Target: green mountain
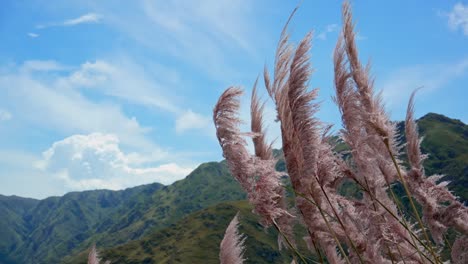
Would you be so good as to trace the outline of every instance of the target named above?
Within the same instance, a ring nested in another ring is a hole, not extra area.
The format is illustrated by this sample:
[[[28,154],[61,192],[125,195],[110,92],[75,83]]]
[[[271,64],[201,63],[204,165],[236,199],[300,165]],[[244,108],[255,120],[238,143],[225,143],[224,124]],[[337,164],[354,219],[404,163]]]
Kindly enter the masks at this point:
[[[14,263],[14,260],[9,253],[14,251],[20,243],[26,240],[31,230],[28,223],[23,216],[30,210],[36,206],[39,201],[34,199],[24,198],[13,196],[6,196],[0,195],[0,259],[0,263]]]
[[[38,263],[38,260],[50,262],[58,262],[59,258],[64,256],[96,231],[96,227],[106,221],[109,215],[119,208],[138,198],[143,193],[144,193],[162,188],[162,184],[152,184],[120,191],[111,191],[105,190],[68,193],[62,197],[51,197],[38,202],[37,205],[26,213],[23,218],[28,225],[30,230],[28,235],[12,254],[19,261],[29,263],[34,262]]]
[[[451,181],[449,188],[466,203],[468,200],[468,126],[459,120],[449,118],[438,114],[430,113],[420,119],[418,123],[421,134],[425,137],[421,145],[423,153],[429,154],[428,158],[424,163],[427,175],[440,174],[447,175],[444,179]]]
[[[216,162],[202,164],[185,179],[168,186],[155,183],[119,191],[102,190],[70,193],[60,197],[51,197],[38,202],[35,206],[23,213],[22,217],[29,228],[25,231],[26,235],[14,242],[1,239],[9,248],[1,253],[7,258],[15,260],[19,263],[57,263],[66,256],[86,249],[93,243],[108,247],[137,239],[155,229],[160,229],[176,222],[183,217],[193,212],[215,204],[221,201],[238,200],[245,199],[245,195],[235,180],[231,177],[225,164]],[[8,221],[15,222],[13,217]],[[10,228],[11,224],[4,224]]]
[[[199,259],[204,263],[217,260],[219,243],[226,227],[232,217],[237,211],[241,211],[241,231],[248,235],[246,253],[251,263],[272,262],[284,263],[286,254],[279,254],[276,249],[276,236],[272,233],[264,233],[245,201],[239,202],[226,202],[245,200],[245,194],[230,174],[224,162],[209,162],[201,165],[186,178],[166,187],[157,183],[116,191],[101,190],[69,193],[61,197],[52,197],[42,200],[29,199],[12,196],[0,196],[0,263],[79,263],[86,259],[86,251],[94,242],[102,252],[104,257],[117,263],[149,263],[182,262],[190,258]],[[431,113],[418,120],[420,131],[425,139],[422,144],[423,152],[430,154],[425,163],[426,174],[444,173],[451,182],[450,188],[464,201],[468,201],[468,126],[460,121]],[[283,161],[276,165],[281,170],[286,169]],[[404,124],[400,123],[399,130],[404,129]],[[274,154],[281,157],[281,151]]]
[[[248,263],[288,263],[292,258],[289,251],[277,252],[277,233],[273,229],[266,230],[258,223],[259,218],[252,213],[252,208],[247,201],[232,201],[230,202],[222,202],[191,214],[174,224],[136,240],[123,245],[101,251],[100,256],[104,259],[112,260],[113,263],[219,263],[219,246],[227,226],[237,212],[240,212],[240,222],[239,231],[246,236],[246,250],[244,256],[248,259]],[[87,250],[71,258],[67,259],[65,263],[86,263]],[[302,252],[306,252],[304,242],[299,245]],[[297,241],[301,241],[298,236]]]

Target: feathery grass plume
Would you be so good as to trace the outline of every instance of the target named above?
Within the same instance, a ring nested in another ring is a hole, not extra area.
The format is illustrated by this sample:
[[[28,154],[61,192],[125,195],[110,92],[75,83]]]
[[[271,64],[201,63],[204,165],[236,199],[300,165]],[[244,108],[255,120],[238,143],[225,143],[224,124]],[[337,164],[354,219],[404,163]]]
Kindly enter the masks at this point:
[[[271,164],[260,172],[260,177],[256,185],[262,185],[262,181],[271,180],[275,182],[264,186],[276,186],[276,190],[272,190],[277,193],[273,206],[279,206],[285,212],[275,220],[279,230],[278,239],[278,246],[280,250],[284,247],[286,248],[288,243],[284,240],[288,239],[294,246],[293,225],[293,215],[288,212],[284,187],[280,185],[279,186],[281,173],[280,175],[275,168],[277,161],[273,154],[272,148],[272,144],[267,144],[265,132],[263,128],[263,111],[265,103],[261,103],[257,94],[257,79],[252,89],[251,102],[251,130],[254,135],[252,138],[254,144],[255,156],[260,160]],[[257,194],[262,195],[266,192],[256,192]],[[265,179],[261,177],[266,177]]]
[[[343,126],[342,135],[344,142],[350,146],[355,173],[353,174],[356,180],[371,193],[364,192],[363,200],[364,204],[373,205],[364,212],[370,221],[368,232],[371,245],[378,245],[382,248],[389,248],[389,255],[397,255],[401,258],[411,255],[414,261],[422,261],[420,256],[414,254],[414,250],[421,251],[421,245],[415,245],[412,235],[417,231],[409,229],[408,225],[402,226],[401,222],[406,223],[405,219],[402,219],[393,200],[387,194],[387,190],[392,192],[389,186],[399,178],[397,178],[400,162],[393,157],[400,152],[396,142],[396,126],[390,122],[379,96],[374,96],[373,82],[369,76],[370,66],[363,67],[359,61],[355,38],[354,27],[349,3],[345,2],[343,6],[343,31],[334,53],[336,102],[342,115]]]
[[[457,239],[452,246],[451,259],[452,257],[453,264],[463,264],[468,263],[468,237],[464,235],[464,237],[457,238]]]
[[[88,264],[99,264],[100,258],[99,260],[98,255],[95,245],[93,245],[88,255]]]
[[[251,101],[251,131],[256,135],[252,139],[254,144],[255,152],[255,156],[256,156],[263,160],[273,160],[272,144],[268,145],[266,141],[265,132],[263,128],[263,110],[266,103],[260,103],[257,93],[257,86],[258,78],[254,85],[252,90]]]
[[[329,221],[323,212],[329,215],[337,214],[322,185],[326,182],[318,178],[328,178],[322,173],[327,170],[319,170],[320,161],[319,156],[322,144],[329,143],[321,140],[322,126],[320,122],[312,116],[319,106],[313,102],[317,95],[317,90],[307,91],[308,82],[311,74],[308,54],[312,35],[310,32],[299,44],[296,50],[288,42],[287,23],[282,32],[276,53],[274,80],[271,86],[270,77],[265,67],[264,73],[265,85],[277,108],[277,118],[281,124],[282,139],[287,169],[294,189],[298,195],[296,202],[311,236],[311,241],[317,241],[325,251],[330,262],[339,263],[344,260],[337,254],[336,249],[337,245],[347,261],[345,254],[340,246],[336,236],[345,237],[348,231],[334,221]],[[335,189],[332,195],[337,194]]]
[[[320,210],[328,211],[328,205],[322,192],[319,180],[320,175],[318,170],[319,158],[319,150],[322,143],[320,139],[321,131],[320,122],[313,117],[319,106],[315,103],[311,103],[317,98],[318,88],[307,92],[307,87],[311,72],[308,53],[311,47],[311,41],[312,35],[310,32],[299,44],[294,54],[291,64],[288,85],[279,91],[284,99],[280,101],[279,108],[284,109],[284,116],[290,117],[290,127],[285,131],[291,135],[289,149],[290,150],[285,152],[287,166],[293,186],[296,192],[302,193],[308,196],[315,202],[316,206],[301,198],[298,199],[297,204],[301,211],[306,213],[304,221],[314,237],[313,239],[318,241],[324,249],[330,261],[334,260],[341,263],[341,258],[336,255],[336,245],[333,241],[334,231],[338,232],[339,228],[337,225],[333,226],[333,230],[328,230],[331,228],[321,218]],[[326,234],[328,233],[332,233],[331,236]]]
[[[405,123],[405,130],[407,142],[407,155],[411,168],[407,175],[408,186],[410,190],[423,209],[423,219],[431,232],[432,236],[437,243],[444,243],[443,235],[449,227],[453,227],[465,235],[468,235],[468,209],[461,203],[456,198],[447,188],[447,182],[443,182],[439,184],[436,183],[443,176],[435,175],[427,178],[424,173],[424,169],[422,164],[425,156],[421,154],[420,147],[421,141],[418,134],[417,127],[414,117],[414,98],[416,91],[414,91],[411,96],[408,105]]]
[[[378,179],[373,178],[367,180],[364,176],[372,174],[373,168],[368,168],[369,164],[367,161],[369,158],[356,155],[359,152],[363,152],[368,150],[356,148],[364,146],[363,139],[359,138],[362,132],[362,124],[359,116],[361,112],[358,95],[355,93],[350,73],[347,68],[346,53],[342,36],[339,37],[334,53],[334,63],[335,85],[336,95],[334,99],[338,105],[342,117],[344,129],[341,132],[342,137],[347,144],[351,147],[351,153],[353,156],[353,163],[354,170],[358,169],[358,171],[353,172],[345,162],[341,162],[339,166],[345,175],[360,182],[365,182],[368,186],[370,181]],[[368,241],[368,247],[364,254],[367,259],[374,259],[380,255],[376,253],[376,246],[378,251],[383,247],[383,230],[379,227],[386,222],[377,216],[383,213],[381,211],[377,211],[377,207],[368,207],[375,202],[369,197],[364,194],[362,205],[358,207],[355,213],[351,213],[346,219],[351,219],[356,215],[360,216],[360,228]],[[367,173],[359,173],[363,171],[367,171]],[[376,191],[371,192],[374,196]],[[380,185],[384,185],[383,181]],[[375,208],[374,212],[371,211]]]
[[[307,53],[310,47],[311,34],[307,35],[301,43],[300,49],[294,50],[292,46],[288,41],[289,37],[287,30],[287,26],[297,8],[296,8],[291,15],[282,31],[276,52],[273,84],[271,84],[270,76],[265,66],[264,75],[265,85],[270,96],[276,104],[277,118],[280,123],[282,139],[283,149],[288,173],[295,191],[304,195],[311,199],[310,194],[320,190],[316,188],[312,192],[309,188],[315,174],[305,174],[304,171],[305,162],[298,131],[294,128],[294,121],[291,109],[291,104],[297,107],[300,105],[289,101],[289,88],[291,84],[296,86],[290,96],[297,95],[301,86],[303,86],[303,82],[307,82],[310,74],[309,66],[304,56],[308,57]],[[326,252],[330,254],[328,258],[339,263],[341,259],[336,252],[336,245],[325,222],[321,217],[317,207],[303,198],[297,197],[296,203],[302,214],[309,214],[302,216],[310,233],[315,236],[311,238],[314,241],[322,241],[321,246],[326,248]],[[316,92],[310,92],[306,99],[312,99],[316,96]],[[290,73],[295,73],[295,79],[291,81]],[[308,166],[315,166],[314,161],[308,164]],[[300,120],[296,118],[296,125],[299,125]],[[312,157],[313,151],[306,153]],[[308,169],[314,173],[313,169]],[[304,116],[311,112],[308,111]],[[304,135],[303,140],[307,139]]]
[[[244,261],[243,255],[245,247],[244,246],[245,239],[246,239],[244,235],[240,235],[238,231],[239,220],[238,219],[239,211],[231,221],[225,232],[224,238],[221,242],[220,247],[220,264],[242,264]]]
[[[365,68],[360,62],[355,41],[355,35],[351,9],[349,2],[345,1],[343,5],[343,46],[347,60],[348,67],[346,75],[348,78],[348,87],[344,88],[345,94],[338,93],[342,89],[337,89],[337,97],[342,97],[341,102],[353,99],[355,102],[346,102],[353,105],[347,105],[345,110],[344,105],[338,105],[342,114],[347,111],[347,118],[343,118],[343,123],[345,130],[345,139],[348,144],[353,143],[352,148],[357,150],[353,152],[353,159],[357,160],[362,170],[365,165],[367,170],[376,171],[380,171],[381,177],[373,177],[371,184],[375,184],[377,188],[381,188],[387,184],[395,181],[397,177],[396,169],[385,144],[387,142],[392,154],[397,156],[400,151],[396,138],[396,125],[390,121],[382,103],[380,94],[375,95],[373,84],[373,80],[369,77],[370,67],[369,63]],[[356,117],[352,120],[348,120],[350,114]],[[343,97],[348,95],[352,95],[351,98]],[[361,143],[360,149],[355,148]],[[386,196],[384,192],[382,196]]]
[[[88,264],[99,264],[101,260],[98,255],[98,253],[94,244],[93,245],[88,255]],[[112,263],[109,261],[107,261],[103,264],[108,264]]]
[[[221,95],[213,111],[213,118],[216,130],[217,138],[223,151],[223,155],[226,159],[232,174],[248,194],[252,192],[254,182],[252,177],[254,170],[252,159],[245,146],[247,144],[239,129],[239,125],[241,121],[238,116],[238,112],[240,105],[238,97],[242,94],[242,89],[235,87],[230,87]]]
[[[254,212],[262,217],[262,224],[267,227],[273,224],[273,221],[282,215],[287,214],[286,210],[282,208],[282,187],[280,183],[280,178],[281,174],[275,170],[276,159],[264,159],[250,155],[246,147],[246,142],[242,135],[254,136],[258,135],[254,133],[246,134],[241,133],[238,126],[241,121],[238,117],[239,101],[238,97],[243,93],[239,88],[230,87],[220,97],[214,109],[213,119],[216,127],[218,140],[223,150],[223,155],[226,159],[231,172],[247,193],[249,200],[254,207]],[[261,150],[266,153],[267,150]]]
[[[277,119],[280,123],[282,146],[288,174],[296,196],[296,206],[309,235],[305,241],[319,255],[323,264],[322,251],[328,263],[428,263],[441,263],[438,250],[433,248],[432,239],[439,241],[448,227],[453,227],[462,233],[451,251],[455,262],[466,257],[461,249],[466,243],[468,216],[467,210],[445,187],[446,183],[436,184],[440,176],[425,178],[422,163],[424,157],[420,152],[420,143],[413,117],[413,95],[410,101],[407,120],[408,155],[412,169],[407,173],[398,159],[402,147],[398,143],[395,123],[391,123],[379,95],[375,95],[369,65],[364,67],[359,60],[350,5],[345,1],[342,12],[343,28],[334,52],[335,100],[341,114],[343,129],[341,133],[343,140],[350,148],[350,158],[345,160],[342,156],[334,152],[329,133],[330,127],[324,126],[314,115],[319,107],[315,101],[318,89],[308,90],[311,73],[309,55],[312,35],[308,33],[296,48],[290,43],[287,27],[297,8],[292,13],[282,31],[275,55],[274,74],[271,78],[265,65],[264,72],[264,82],[269,95],[276,105]],[[266,143],[262,123],[262,105],[258,99],[255,85],[253,90],[251,109],[252,121],[250,134],[241,134],[238,128],[239,89],[231,87],[222,94],[214,110],[214,120],[219,141],[231,172],[247,192],[250,201],[266,226],[272,223],[278,228],[277,221],[287,214],[283,204],[284,192],[280,187],[279,174],[275,173],[271,146]],[[419,228],[407,219],[391,186],[398,181],[402,184],[409,201]],[[363,197],[359,199],[341,196],[337,190],[344,179],[352,179],[362,190]],[[413,201],[413,195],[423,207],[424,220],[433,234],[430,238]],[[253,138],[256,156],[249,156],[243,135],[248,135]]]

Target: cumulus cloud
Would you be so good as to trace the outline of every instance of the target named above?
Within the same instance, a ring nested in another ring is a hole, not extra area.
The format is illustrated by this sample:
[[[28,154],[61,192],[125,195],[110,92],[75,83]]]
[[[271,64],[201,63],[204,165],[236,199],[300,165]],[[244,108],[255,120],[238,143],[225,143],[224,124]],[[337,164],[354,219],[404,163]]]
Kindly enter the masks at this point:
[[[464,35],[468,37],[468,5],[464,5],[463,3],[456,3],[453,8],[452,11],[447,14],[449,27],[453,30],[456,30],[461,29]]]
[[[112,134],[92,133],[87,135],[73,135],[55,143],[47,150],[43,154],[43,159],[35,165],[45,172],[52,174],[65,183],[70,190],[102,189],[102,188],[115,190],[137,185],[158,182],[164,184],[169,184],[181,179],[188,175],[194,168],[182,166],[175,163],[169,163],[156,166],[143,166],[144,161],[138,159],[143,156],[128,155],[121,150],[119,138]]]
[[[202,129],[206,130],[210,128],[211,128],[211,120],[210,118],[194,112],[193,111],[189,109],[180,115],[176,120],[176,124],[175,128],[177,133],[182,133],[188,130],[198,129]],[[214,134],[214,129],[213,131],[213,136]]]

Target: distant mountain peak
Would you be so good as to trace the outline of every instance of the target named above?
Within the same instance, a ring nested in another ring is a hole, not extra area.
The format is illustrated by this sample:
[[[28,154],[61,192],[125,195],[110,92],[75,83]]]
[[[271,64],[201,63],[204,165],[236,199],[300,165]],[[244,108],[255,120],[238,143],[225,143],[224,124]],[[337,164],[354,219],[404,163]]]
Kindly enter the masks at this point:
[[[421,117],[418,121],[429,120],[437,121],[445,123],[451,123],[457,125],[467,125],[461,121],[462,120],[450,118],[444,115],[431,112],[430,112],[425,115]]]

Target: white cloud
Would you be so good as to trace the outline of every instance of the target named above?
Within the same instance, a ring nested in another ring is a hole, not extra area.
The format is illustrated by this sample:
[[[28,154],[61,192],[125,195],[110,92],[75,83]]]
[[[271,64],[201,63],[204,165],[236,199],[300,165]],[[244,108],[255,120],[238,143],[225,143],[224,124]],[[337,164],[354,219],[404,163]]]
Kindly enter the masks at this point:
[[[116,72],[116,69],[108,63],[104,61],[97,61],[95,62],[86,62],[82,64],[78,70],[73,72],[69,77],[70,82],[74,85],[80,87],[95,87],[101,85],[110,80],[110,75]]]
[[[183,113],[177,118],[175,127],[177,133],[182,133],[188,130],[199,129],[205,130],[209,133],[213,132],[212,136],[215,133],[211,126],[212,123],[210,118],[193,112],[193,111],[189,109]]]
[[[391,106],[395,103],[400,106],[402,102],[406,102],[412,92],[419,87],[423,87],[422,92],[430,92],[444,87],[444,85],[468,72],[468,58],[465,58],[460,61],[446,65],[441,64],[437,65],[419,65],[400,69],[390,74],[382,83],[379,87],[382,87],[382,95],[388,105]]]
[[[86,14],[74,19],[70,19],[63,22],[63,25],[66,26],[72,26],[85,23],[97,23],[101,21],[101,15],[94,13],[89,13],[87,14]]]
[[[39,37],[39,34],[30,32],[26,34],[28,35],[28,36],[32,38],[36,38]]]
[[[191,129],[197,129],[204,134],[215,135],[209,118],[189,110],[180,109],[180,98],[171,94],[174,89],[168,89],[170,83],[160,83],[151,77],[161,71],[164,76],[171,76],[170,71],[157,67],[153,67],[157,72],[147,72],[148,68],[134,63],[130,60],[120,58],[112,60],[99,60],[92,62],[86,62],[78,67],[70,66],[64,66],[54,61],[27,61],[18,66],[10,66],[4,73],[0,73],[0,97],[10,103],[4,105],[12,111],[21,123],[41,129],[51,130],[62,135],[78,134],[98,132],[116,134],[124,146],[133,149],[138,149],[148,159],[166,159],[177,156],[183,152],[170,152],[155,144],[149,133],[155,131],[161,127],[142,126],[135,116],[127,116],[121,108],[131,104],[142,106],[152,111],[154,115],[162,115],[166,118],[174,119],[177,131],[181,132]],[[92,89],[92,97],[88,97],[88,89]],[[190,155],[185,151],[184,156]]]
[[[60,22],[55,22],[43,24],[36,25],[37,30],[38,29],[43,29],[51,27],[70,26],[75,26],[81,24],[99,23],[102,19],[102,15],[95,13],[88,13],[79,17],[71,19],[68,19],[64,21]]]
[[[30,197],[38,199],[42,199],[52,195],[63,195],[64,193],[63,183],[47,175],[33,167],[33,163],[37,161],[40,157],[36,155],[20,150],[2,148],[0,151],[0,193],[4,195],[18,195],[24,197]]]
[[[326,27],[322,32],[317,35],[317,38],[321,40],[326,40],[329,33],[336,32],[339,28],[340,27],[336,24],[330,24],[326,26]]]
[[[7,121],[11,119],[12,118],[12,114],[9,112],[5,110],[1,109],[0,110],[0,121]]]
[[[154,1],[144,0],[124,9],[115,5],[110,6],[102,2],[95,6],[99,12],[105,15],[107,24],[122,32],[123,34],[156,53],[165,57],[169,56],[178,63],[183,63],[187,66],[196,68],[201,73],[217,80],[225,80],[224,76],[228,73],[232,75],[240,75],[239,71],[227,60],[228,54],[237,53],[254,57],[258,56],[258,52],[253,46],[264,33],[260,32],[254,33],[253,26],[258,15],[254,8],[254,2],[245,0],[231,1],[205,0],[201,1],[158,0]],[[260,66],[263,62],[263,58],[257,58]]]
[[[364,40],[365,40],[369,37],[363,35],[358,32],[357,31],[355,38],[357,41]]]
[[[320,40],[327,40],[327,38],[330,34],[331,33],[336,32],[340,29],[338,24],[328,24],[323,31],[318,34],[316,38]],[[355,39],[358,41],[365,40],[368,38],[360,33],[358,31],[355,36]]]
[[[127,117],[122,111],[119,105],[111,102],[96,102],[89,99],[59,79],[54,75],[50,76],[36,75],[33,71],[21,71],[0,75],[0,96],[9,102],[9,107],[21,121],[37,128],[53,129],[56,133],[70,134],[75,133],[90,133],[96,131],[117,134],[124,144],[130,147],[154,151],[161,149],[145,136],[151,128],[141,126],[135,117]]]
[[[106,95],[118,98],[132,103],[162,110],[172,113],[177,113],[181,112],[176,103],[172,100],[167,92],[166,84],[163,84],[153,78],[147,72],[143,66],[136,64],[128,59],[123,58],[112,61],[97,60],[93,62],[86,62],[80,66],[80,68],[70,74],[68,77],[61,79],[62,84],[78,88],[95,88]]]
[[[176,116],[175,128],[177,133],[180,134],[189,130],[201,130],[210,135],[214,135],[211,118],[189,110],[183,110],[170,97],[166,92],[168,84],[162,84],[147,75],[144,68],[126,59],[119,59],[112,62],[100,60],[93,62],[87,62],[81,65],[79,69],[73,72],[66,78],[61,80],[76,88],[90,88],[97,89],[109,96],[113,96],[131,103],[142,105],[150,108],[154,108],[168,112]],[[157,66],[157,71],[162,73],[170,78],[171,72],[161,66]]]
[[[462,3],[458,3],[453,7],[452,11],[447,14],[449,27],[453,30],[457,30],[460,28],[465,36],[468,36],[468,5],[466,6]]]
[[[20,71],[28,72],[31,71],[42,71],[46,72],[51,71],[57,71],[64,70],[66,67],[55,61],[51,60],[28,60],[30,61],[25,61],[21,67]]]
[[[46,172],[54,175],[65,183],[70,190],[98,189],[103,188],[116,190],[132,186],[156,182],[167,184],[173,183],[174,181],[182,179],[192,171],[194,167],[183,166],[173,163],[169,163],[156,166],[141,166],[142,162],[134,155],[129,155],[123,152],[120,148],[120,142],[118,137],[112,134],[93,133],[86,135],[74,135],[56,142],[47,150],[43,154],[43,158],[37,166]]]

